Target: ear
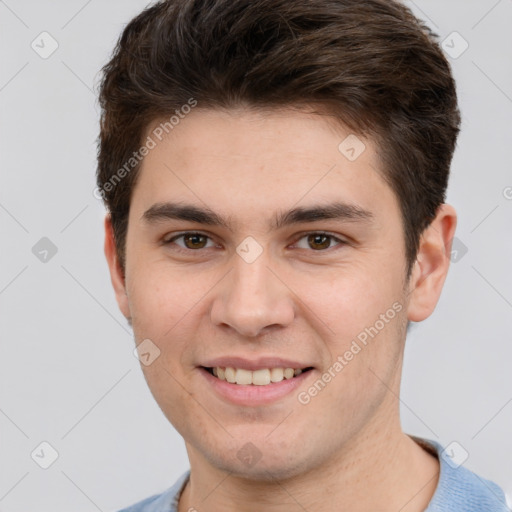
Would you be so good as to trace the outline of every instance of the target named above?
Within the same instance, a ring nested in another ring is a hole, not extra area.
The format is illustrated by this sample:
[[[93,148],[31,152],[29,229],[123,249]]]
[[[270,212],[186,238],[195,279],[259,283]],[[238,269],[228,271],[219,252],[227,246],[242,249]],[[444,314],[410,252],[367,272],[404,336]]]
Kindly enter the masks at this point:
[[[409,289],[410,297],[407,311],[409,320],[416,322],[422,321],[430,316],[434,310],[440,296],[449,268],[452,242],[455,231],[457,220],[456,211],[451,205],[443,204],[438,208],[436,217],[421,235],[420,243],[417,258],[414,264],[409,283]]]
[[[117,302],[120,309],[124,316],[130,321],[130,311],[126,291],[125,280],[119,261],[116,248],[111,218],[110,214],[107,214],[104,221],[105,235],[104,250],[109,268],[112,283],[116,297]]]

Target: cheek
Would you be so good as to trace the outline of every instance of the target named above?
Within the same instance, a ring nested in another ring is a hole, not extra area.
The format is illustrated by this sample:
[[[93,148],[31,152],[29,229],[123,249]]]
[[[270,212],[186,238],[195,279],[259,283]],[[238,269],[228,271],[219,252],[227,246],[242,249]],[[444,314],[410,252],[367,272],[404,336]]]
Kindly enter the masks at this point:
[[[343,369],[339,374],[338,385],[348,391],[353,389],[357,396],[375,393],[375,386],[382,387],[375,375],[371,373],[370,368],[378,375],[386,380],[390,378],[401,355],[406,309],[401,284],[401,275],[390,270],[386,275],[361,268],[356,271],[353,266],[349,272],[339,268],[329,279],[296,280],[304,284],[297,295],[305,298],[304,302],[307,307],[303,310],[328,349],[333,363],[341,356]],[[333,396],[334,402],[339,400]]]
[[[171,423],[177,426],[186,425],[191,421],[189,410],[195,410],[193,398],[186,391],[187,385],[190,354],[187,350],[200,320],[198,316],[201,298],[205,293],[202,286],[198,285],[198,279],[187,279],[156,263],[143,265],[132,276],[130,299],[133,332],[138,343],[148,338],[153,341],[158,348],[159,354],[152,364],[141,367],[149,389],[162,410]]]
[[[143,373],[149,389],[158,405],[171,424],[186,438],[191,425],[193,424],[195,428],[200,428],[201,425],[208,423],[203,417],[198,405],[198,400],[193,393],[187,393],[188,387],[183,377],[173,369],[163,355],[150,366],[143,368]]]
[[[158,395],[160,389],[166,389],[160,398],[165,401],[168,397],[169,386],[177,386],[172,395],[179,394],[179,382],[189,378],[189,373],[194,367],[194,356],[197,356],[199,333],[208,330],[208,294],[218,281],[219,276],[204,273],[192,272],[178,272],[163,261],[142,265],[132,275],[130,290],[130,308],[132,315],[132,326],[137,344],[148,338],[154,342],[160,351],[159,356],[154,365],[143,367],[146,379],[154,393]]]
[[[162,262],[145,262],[133,267],[127,286],[134,329],[143,330],[146,337],[154,336],[158,338],[162,338],[189,313],[205,294],[208,289],[208,280],[192,277],[186,277]]]
[[[346,270],[342,268],[337,269],[324,276],[296,276],[294,289],[304,305],[303,314],[309,317],[329,338],[339,340],[342,347],[346,340],[355,337],[365,328],[375,323],[379,319],[379,315],[386,312],[400,296],[392,279],[374,275],[368,270],[363,268],[355,270],[353,267]]]

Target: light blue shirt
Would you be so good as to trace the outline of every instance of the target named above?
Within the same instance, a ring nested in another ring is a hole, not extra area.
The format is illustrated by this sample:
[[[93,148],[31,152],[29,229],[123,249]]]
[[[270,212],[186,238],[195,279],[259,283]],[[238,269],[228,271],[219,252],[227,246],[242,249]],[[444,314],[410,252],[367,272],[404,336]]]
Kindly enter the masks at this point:
[[[460,465],[453,457],[452,450],[444,450],[443,446],[435,441],[409,436],[439,458],[440,465],[440,472],[438,484],[434,494],[425,512],[511,512],[507,506],[504,493],[498,485],[488,480],[484,479]],[[162,493],[154,495],[118,512],[177,512],[178,499],[190,475],[189,469],[176,481],[174,485]]]

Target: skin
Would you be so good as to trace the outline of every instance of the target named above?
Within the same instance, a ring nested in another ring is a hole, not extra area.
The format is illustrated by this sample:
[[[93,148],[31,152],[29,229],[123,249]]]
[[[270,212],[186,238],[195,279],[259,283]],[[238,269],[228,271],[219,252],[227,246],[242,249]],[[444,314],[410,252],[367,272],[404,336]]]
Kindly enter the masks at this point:
[[[349,161],[337,148],[350,132],[326,116],[286,109],[264,113],[246,108],[224,111],[196,109],[191,112],[146,156],[132,196],[126,244],[126,271],[124,280],[115,249],[109,215],[105,220],[105,251],[119,308],[132,325],[137,344],[149,337],[162,353],[150,366],[141,365],[150,389],[166,417],[184,438],[191,465],[191,478],[180,498],[179,511],[257,511],[331,510],[342,511],[423,511],[438,485],[439,462],[402,431],[399,419],[399,390],[407,320],[422,321],[434,311],[448,270],[450,248],[457,220],[453,207],[443,204],[431,226],[425,230],[410,278],[406,280],[406,260],[399,204],[392,190],[382,178],[374,142],[359,137],[367,147],[355,161]],[[398,301],[403,308],[306,406],[298,401],[296,391],[266,406],[238,406],[218,397],[197,367],[207,358],[232,355],[251,357],[271,355],[307,362],[314,367],[298,391],[307,390],[350,346],[353,340]],[[338,200],[371,212],[370,220],[327,219],[270,229],[269,224],[277,213],[293,208],[323,205]],[[141,217],[153,204],[169,201],[207,207],[231,221],[231,229],[172,219],[150,224]],[[248,235],[254,238],[264,251],[253,263],[247,263],[235,250]],[[236,454],[249,441],[257,448],[262,458],[249,468]],[[161,242],[188,231],[197,231],[209,238],[186,240],[181,237],[166,245]],[[323,246],[307,237],[319,231],[332,235]]]

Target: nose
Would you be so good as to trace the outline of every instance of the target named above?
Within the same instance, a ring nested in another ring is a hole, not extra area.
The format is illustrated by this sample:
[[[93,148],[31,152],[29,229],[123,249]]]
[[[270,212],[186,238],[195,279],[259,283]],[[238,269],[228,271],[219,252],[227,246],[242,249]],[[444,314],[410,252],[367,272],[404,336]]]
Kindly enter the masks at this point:
[[[295,314],[292,293],[283,282],[277,272],[264,251],[255,261],[250,264],[237,254],[234,255],[234,267],[221,282],[211,310],[211,320],[215,326],[228,326],[244,337],[256,337],[274,329],[290,325],[293,321]]]

